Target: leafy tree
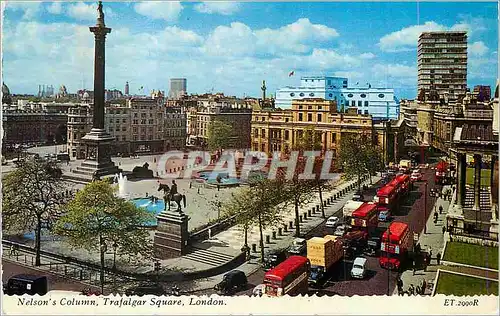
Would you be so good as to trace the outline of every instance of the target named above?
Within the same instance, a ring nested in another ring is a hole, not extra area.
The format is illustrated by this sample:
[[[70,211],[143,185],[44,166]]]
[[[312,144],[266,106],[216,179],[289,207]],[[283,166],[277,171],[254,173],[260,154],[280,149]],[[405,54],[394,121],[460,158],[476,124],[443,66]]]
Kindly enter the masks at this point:
[[[277,206],[283,201],[285,196],[283,183],[279,180],[275,180],[263,179],[265,180],[253,182],[251,186],[243,189],[234,194],[228,202],[224,206],[224,211],[231,215],[236,215],[236,222],[243,226],[245,234],[245,246],[248,246],[247,235],[248,229],[253,225],[258,225],[260,237],[259,241],[261,260],[264,261],[264,251],[263,230],[268,227],[273,226],[281,222],[280,212],[282,207]]]
[[[35,231],[35,265],[40,266],[41,232],[43,226],[51,227],[55,222],[60,214],[61,208],[68,196],[68,192],[64,192],[65,186],[61,178],[62,172],[57,163],[38,159],[29,159],[18,164],[18,168],[7,174],[3,180],[2,218],[4,231],[16,233],[21,233]]]
[[[209,124],[208,129],[208,137],[207,142],[209,150],[218,150],[230,147],[231,140],[230,138],[233,133],[233,130],[230,124],[219,120],[214,120]]]
[[[102,289],[104,284],[104,255],[109,245],[114,245],[120,255],[127,255],[136,256],[140,255],[151,256],[152,245],[148,230],[143,227],[146,222],[151,221],[154,217],[144,209],[136,206],[132,203],[115,195],[116,188],[105,181],[96,181],[87,185],[66,205],[67,211],[57,222],[55,229],[58,234],[67,237],[66,241],[75,248],[81,248],[91,251],[99,250],[101,270],[100,279]]]
[[[374,171],[379,170],[380,166],[379,150],[372,142],[369,134],[362,133],[364,134],[343,134],[341,140],[341,149],[339,155],[339,163],[344,173],[344,177],[351,179],[355,178],[358,182],[358,189],[361,189],[361,177],[370,174]]]

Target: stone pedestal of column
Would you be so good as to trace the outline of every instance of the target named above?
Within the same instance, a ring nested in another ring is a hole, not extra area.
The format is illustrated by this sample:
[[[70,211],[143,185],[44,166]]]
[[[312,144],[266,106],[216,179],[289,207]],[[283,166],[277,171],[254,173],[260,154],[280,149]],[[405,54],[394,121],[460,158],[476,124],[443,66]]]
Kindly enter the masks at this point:
[[[169,211],[161,212],[157,217],[157,229],[154,238],[154,248],[155,258],[164,259],[176,258],[186,254],[187,250],[189,234],[188,231],[188,222],[190,218],[184,213]]]

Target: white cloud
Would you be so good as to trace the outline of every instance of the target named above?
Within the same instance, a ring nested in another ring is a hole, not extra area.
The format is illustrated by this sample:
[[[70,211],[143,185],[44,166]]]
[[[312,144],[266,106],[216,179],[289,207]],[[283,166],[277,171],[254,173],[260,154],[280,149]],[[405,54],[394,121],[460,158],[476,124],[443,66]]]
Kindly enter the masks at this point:
[[[487,46],[482,41],[478,41],[468,45],[468,53],[472,56],[481,56],[485,55],[488,51],[489,50]]]
[[[253,30],[246,25],[240,22],[234,22],[227,26],[219,26],[210,34],[204,47],[204,51],[210,54],[217,55],[231,54],[242,55],[251,55],[255,54],[266,55],[281,55],[287,53],[306,53],[311,52],[312,48],[318,44],[329,41],[339,36],[337,31],[324,25],[317,24],[313,24],[306,18],[302,18],[291,24],[282,27],[278,29],[265,29]]]
[[[83,2],[78,2],[67,7],[67,15],[77,20],[90,21],[94,21],[98,18],[97,8],[97,4],[87,4]],[[105,16],[111,17],[115,15],[110,8],[104,8],[104,12]]]
[[[456,24],[450,27],[444,26],[432,21],[428,21],[420,25],[413,25],[391,33],[384,36],[380,39],[378,45],[382,51],[391,52],[409,51],[414,50],[417,46],[419,36],[422,32],[439,31],[445,31],[449,30],[456,31],[466,31],[470,33],[472,28],[469,24],[462,22]]]
[[[61,14],[62,12],[62,3],[60,2],[53,2],[47,7],[47,11],[50,13],[55,14]]]
[[[41,2],[32,1],[28,2],[19,2],[10,1],[6,3],[6,5],[5,10],[18,11],[23,11],[23,15],[22,19],[27,20],[33,19],[38,13],[40,9],[41,5]]]
[[[183,7],[179,1],[171,1],[169,2],[140,2],[134,5],[134,9],[138,14],[149,17],[155,19],[162,19],[166,21],[173,22],[177,20],[180,14],[183,9]]]
[[[361,53],[363,54],[359,55],[359,58],[364,59],[372,59],[376,57],[376,55],[370,52],[366,53]]]
[[[209,1],[205,1],[195,5],[194,8],[197,11],[201,13],[213,14],[230,15],[234,13],[239,11],[241,7],[240,3],[234,2],[227,2],[219,1],[215,2]]]
[[[417,66],[410,66],[398,64],[376,64],[372,67],[372,71],[382,76],[387,76],[399,78],[412,78],[416,81],[417,75]]]

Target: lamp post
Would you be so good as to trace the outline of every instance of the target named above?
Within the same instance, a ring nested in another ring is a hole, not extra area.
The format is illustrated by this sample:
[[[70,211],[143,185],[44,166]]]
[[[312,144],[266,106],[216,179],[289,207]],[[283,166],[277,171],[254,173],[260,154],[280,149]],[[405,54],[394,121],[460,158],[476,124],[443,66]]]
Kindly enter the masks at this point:
[[[428,185],[428,181],[425,181],[424,183],[425,187],[424,196],[424,234],[428,233],[427,232],[426,227],[428,226],[426,225],[427,219],[427,196],[428,192],[427,191]]]
[[[116,242],[114,242],[112,246],[113,250],[113,271],[116,271],[116,251],[118,246]]]

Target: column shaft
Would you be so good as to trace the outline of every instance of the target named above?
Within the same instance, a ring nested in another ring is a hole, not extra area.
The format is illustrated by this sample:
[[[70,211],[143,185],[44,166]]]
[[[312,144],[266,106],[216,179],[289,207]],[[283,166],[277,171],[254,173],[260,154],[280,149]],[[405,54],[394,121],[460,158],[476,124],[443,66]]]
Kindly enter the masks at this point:
[[[474,174],[474,210],[479,211],[480,209],[480,203],[481,181],[481,165],[482,161],[481,156],[482,155],[476,154],[474,156],[474,163],[475,167]]]
[[[466,173],[466,158],[465,154],[461,153],[457,153],[458,159],[458,174],[457,178],[458,182],[457,189],[457,196],[458,204],[462,207],[463,207],[465,203]]]

